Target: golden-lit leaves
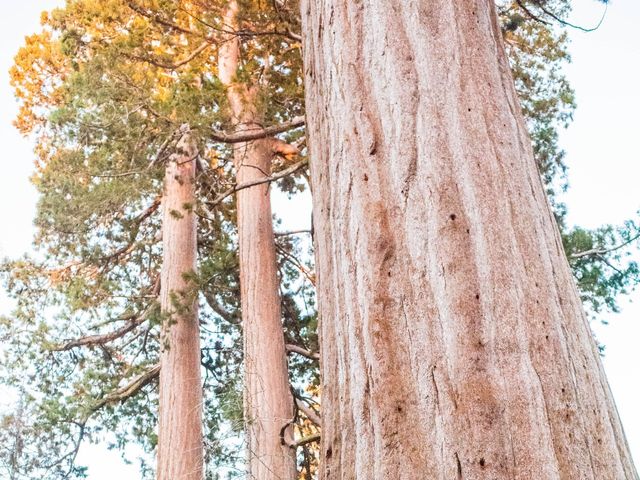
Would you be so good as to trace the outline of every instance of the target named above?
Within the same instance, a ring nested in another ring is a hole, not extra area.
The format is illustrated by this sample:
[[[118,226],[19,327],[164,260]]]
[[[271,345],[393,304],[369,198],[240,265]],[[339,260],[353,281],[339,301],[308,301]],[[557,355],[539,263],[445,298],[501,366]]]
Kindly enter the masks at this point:
[[[71,70],[71,61],[63,55],[61,45],[53,36],[51,31],[46,30],[41,33],[32,35],[25,38],[25,44],[16,55],[14,65],[10,71],[11,83],[15,90],[16,96],[20,104],[19,113],[15,121],[16,127],[24,134],[31,133],[46,122],[46,113],[61,103],[64,97],[62,87],[63,83]]]

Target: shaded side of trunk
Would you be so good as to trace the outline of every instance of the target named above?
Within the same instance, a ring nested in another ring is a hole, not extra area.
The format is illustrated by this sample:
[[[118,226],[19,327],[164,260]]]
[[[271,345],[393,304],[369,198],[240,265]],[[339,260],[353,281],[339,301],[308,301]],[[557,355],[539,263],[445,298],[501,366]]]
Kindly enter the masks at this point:
[[[177,146],[178,152],[170,158],[166,168],[163,204],[163,263],[161,275],[161,307],[164,316],[161,341],[160,374],[158,453],[157,480],[201,480],[203,476],[202,403],[202,387],[200,369],[200,344],[197,308],[197,291],[188,276],[196,271],[197,242],[196,217],[193,210],[195,203],[195,179],[197,147],[186,130]]]
[[[637,478],[626,441],[539,176],[503,49],[493,0],[364,0],[357,2],[303,0],[302,6],[306,79],[307,132],[312,163],[323,386],[322,479],[566,479],[616,480]]]
[[[288,370],[281,315],[281,309],[269,185],[266,183],[238,191],[237,197],[241,298],[244,344],[244,410],[246,437],[248,478],[264,480],[294,479],[296,474],[295,451],[282,442],[292,441],[292,428],[287,426],[292,419],[294,411],[288,376]],[[237,131],[259,129],[261,119],[255,107],[257,88],[234,81],[239,63],[239,40],[235,37],[227,40],[220,49],[219,78],[228,88],[228,95]],[[235,145],[234,156],[237,184],[262,179],[270,174],[272,158],[281,142],[268,138]],[[237,2],[231,1],[225,24],[231,29],[237,29]]]

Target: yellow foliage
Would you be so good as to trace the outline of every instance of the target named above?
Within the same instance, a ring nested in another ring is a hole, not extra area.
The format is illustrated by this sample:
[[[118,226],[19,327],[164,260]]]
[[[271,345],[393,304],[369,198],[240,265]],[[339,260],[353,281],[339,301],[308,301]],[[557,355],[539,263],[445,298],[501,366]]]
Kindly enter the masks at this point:
[[[71,65],[69,59],[63,55],[60,43],[53,36],[50,30],[45,30],[41,33],[32,35],[25,38],[25,44],[19,51],[14,60],[14,64],[10,71],[11,84],[14,88],[15,94],[19,102],[19,112],[15,122],[16,127],[25,135],[31,133],[46,122],[46,113],[63,101],[63,94],[61,87],[71,70]],[[42,16],[46,20],[48,16]]]

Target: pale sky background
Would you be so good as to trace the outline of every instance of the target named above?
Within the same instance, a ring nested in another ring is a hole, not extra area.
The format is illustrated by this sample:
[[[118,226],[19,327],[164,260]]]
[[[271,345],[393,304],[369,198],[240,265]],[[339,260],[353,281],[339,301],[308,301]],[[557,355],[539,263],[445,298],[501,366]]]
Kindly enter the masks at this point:
[[[600,29],[592,33],[571,31],[573,63],[565,69],[577,95],[578,107],[573,124],[562,134],[561,142],[566,151],[571,187],[565,198],[568,205],[570,222],[587,227],[595,227],[607,223],[618,224],[634,215],[640,208],[640,28],[640,3],[636,0],[612,0],[605,20]],[[4,6],[0,24],[0,141],[3,153],[0,178],[0,215],[4,229],[0,234],[0,256],[19,256],[30,248],[33,229],[36,195],[28,180],[33,167],[32,144],[21,137],[11,124],[16,110],[7,72],[25,35],[37,31],[40,11],[62,4],[61,0],[0,0]],[[640,387],[637,370],[640,366],[640,292],[634,292],[630,297],[621,299],[622,313],[608,315],[609,326],[593,325],[599,340],[606,345],[605,368],[636,463],[640,461]],[[85,446],[81,451],[81,460],[90,466],[89,480],[137,480],[139,476],[136,465],[124,465],[117,452],[110,452],[100,446]],[[604,7],[592,0],[574,0],[573,23],[590,27],[597,24]],[[309,220],[306,212],[286,225],[291,228],[307,227]],[[297,208],[277,197],[275,210]],[[9,304],[0,297],[0,314],[9,313]]]

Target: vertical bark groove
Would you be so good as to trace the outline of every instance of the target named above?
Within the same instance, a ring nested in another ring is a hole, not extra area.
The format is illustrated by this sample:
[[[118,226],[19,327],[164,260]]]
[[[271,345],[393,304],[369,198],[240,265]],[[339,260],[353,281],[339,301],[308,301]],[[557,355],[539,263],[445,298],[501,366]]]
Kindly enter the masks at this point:
[[[187,129],[183,129],[183,135],[177,146],[177,152],[167,162],[163,201],[163,258],[160,299],[164,317],[162,329],[162,348],[160,357],[158,453],[157,480],[201,480],[203,476],[202,403],[202,386],[200,372],[200,345],[196,287],[188,277],[196,271],[197,243],[196,218],[193,209],[195,202],[195,159],[197,155],[197,147]]]
[[[621,426],[544,191],[511,78],[492,0],[371,1],[302,1],[307,107],[307,127],[313,180],[323,391],[323,478],[400,478],[531,479],[637,479]]]

